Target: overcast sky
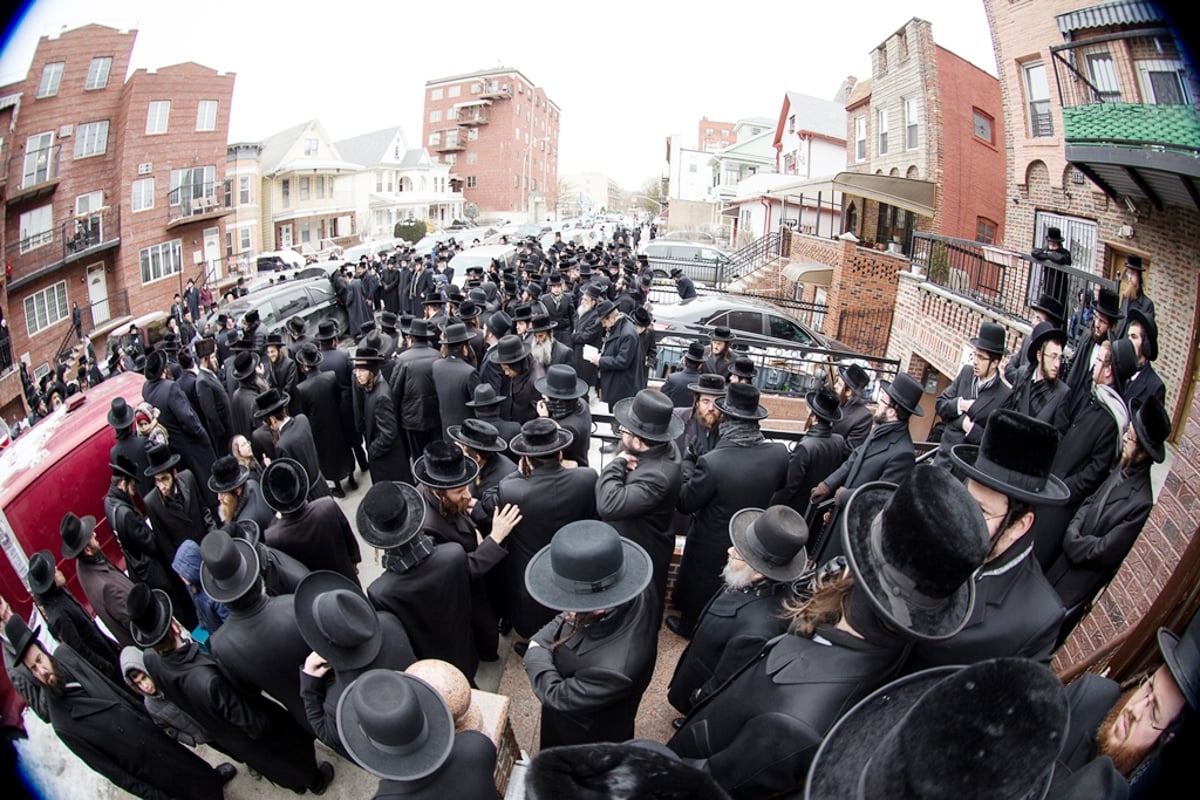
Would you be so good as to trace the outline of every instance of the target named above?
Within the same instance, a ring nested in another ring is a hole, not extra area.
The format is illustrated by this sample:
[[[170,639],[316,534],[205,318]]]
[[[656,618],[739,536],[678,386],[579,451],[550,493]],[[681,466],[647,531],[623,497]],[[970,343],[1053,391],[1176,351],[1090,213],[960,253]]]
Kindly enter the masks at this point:
[[[0,61],[0,85],[19,80],[27,72],[38,38],[92,22],[139,31],[130,68],[154,68],[191,60],[236,75],[229,140],[256,140],[316,116],[334,141],[395,125],[402,125],[411,147],[420,146],[423,87],[426,80],[502,65],[519,69],[562,109],[559,174],[599,170],[630,190],[665,171],[665,136],[676,134],[693,147],[700,117],[723,121],[755,116],[777,118],[786,90],[830,99],[846,76],[868,77],[870,51],[914,15],[932,22],[936,42],[995,75],[995,60],[982,0],[857,0],[853,3],[744,1],[718,4],[609,1],[598,3],[528,2],[508,4],[470,0],[432,4],[237,0],[205,0],[196,4],[157,0],[37,0],[10,26]]]

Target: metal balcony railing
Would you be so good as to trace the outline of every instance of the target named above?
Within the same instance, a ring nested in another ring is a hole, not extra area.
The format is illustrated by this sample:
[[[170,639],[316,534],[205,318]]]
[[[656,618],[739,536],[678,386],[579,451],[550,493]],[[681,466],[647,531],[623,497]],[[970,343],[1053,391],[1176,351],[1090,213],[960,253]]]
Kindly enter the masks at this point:
[[[168,192],[168,225],[214,218],[222,216],[232,209],[232,192],[224,181],[186,184]]]
[[[5,164],[5,175],[12,174],[16,185],[9,186],[6,201],[9,206],[28,200],[48,195],[54,191],[58,184],[60,173],[59,159],[61,146],[56,144],[48,147],[12,155]]]
[[[9,288],[18,286],[31,275],[44,273],[120,244],[119,208],[103,207],[90,213],[67,220],[42,231],[33,232],[14,242],[10,242],[5,249],[5,259],[13,266],[13,278]]]

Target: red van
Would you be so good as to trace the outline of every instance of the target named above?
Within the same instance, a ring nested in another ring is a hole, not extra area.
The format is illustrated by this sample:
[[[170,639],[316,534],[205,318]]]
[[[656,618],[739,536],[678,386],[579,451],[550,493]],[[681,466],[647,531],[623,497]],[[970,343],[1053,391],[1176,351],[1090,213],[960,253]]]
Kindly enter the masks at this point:
[[[107,556],[123,569],[123,555],[105,517],[103,501],[110,484],[109,453],[116,437],[106,418],[113,399],[121,395],[134,407],[142,401],[143,376],[133,372],[117,375],[80,394],[69,397],[63,407],[50,414],[0,452],[0,545],[5,555],[0,560],[0,591],[18,613],[27,619],[33,604],[25,580],[29,555],[43,549],[51,551],[67,579],[70,591],[83,603],[87,602],[76,577],[73,560],[64,560],[61,555],[60,520],[69,511],[97,518],[96,532]]]

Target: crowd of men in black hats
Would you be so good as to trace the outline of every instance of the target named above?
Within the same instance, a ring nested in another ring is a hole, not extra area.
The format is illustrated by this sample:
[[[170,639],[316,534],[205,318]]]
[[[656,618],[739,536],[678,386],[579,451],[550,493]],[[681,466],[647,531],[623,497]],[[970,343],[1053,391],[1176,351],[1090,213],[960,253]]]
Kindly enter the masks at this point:
[[[1047,669],[1052,654],[1120,566],[1151,510],[1150,465],[1162,461],[1169,424],[1151,365],[1158,352],[1153,315],[1100,292],[1091,331],[1064,367],[1063,307],[1048,295],[1034,305],[1035,326],[1011,361],[1003,327],[986,321],[969,343],[975,355],[935,402],[943,432],[932,463],[917,465],[908,420],[924,414],[921,385],[905,373],[883,381],[869,408],[870,374],[856,363],[839,366],[835,384],[807,394],[807,434],[790,449],[767,438],[754,364],[731,349],[735,334],[722,327],[688,349],[661,391],[645,387],[654,355],[646,271],[619,237],[594,249],[521,241],[513,264],[470,270],[460,291],[446,273],[453,246],[419,259],[403,248],[333,276],[352,321],[356,348],[344,351],[332,321],[269,333],[252,312],[235,328],[149,350],[140,366],[158,440],[139,432],[139,410],[116,398],[107,418],[115,433],[105,514],[126,558],[126,573],[105,558],[90,517],[63,516],[62,546],[107,634],[69,593],[49,551],[30,558],[29,584],[57,648],[52,652],[5,603],[5,667],[25,700],[87,764],[140,797],[218,796],[237,768],[202,761],[188,748],[204,742],[284,788],[324,793],[334,774],[312,745],[318,739],[381,778],[379,795],[492,797],[496,749],[484,735],[455,732],[446,704],[428,684],[401,671],[420,658],[447,661],[472,681],[480,662],[498,659],[500,636],[511,632],[541,709],[540,754],[529,767],[530,797],[571,797],[585,785],[608,786],[614,796],[760,797],[806,791],[812,797],[973,796],[1125,797],[1128,779],[1171,769],[1177,742],[1191,742],[1200,706],[1198,628],[1159,638],[1165,665],[1130,694],[1094,675],[1065,689]],[[633,740],[635,714],[653,673],[661,624],[688,640],[666,698],[681,714],[666,744]],[[612,410],[618,439],[606,464],[590,463],[593,393]],[[360,540],[380,553],[384,574],[364,588],[359,578]],[[358,488],[355,470],[371,479],[352,522],[335,499]],[[670,597],[667,592],[677,533],[687,537]]]

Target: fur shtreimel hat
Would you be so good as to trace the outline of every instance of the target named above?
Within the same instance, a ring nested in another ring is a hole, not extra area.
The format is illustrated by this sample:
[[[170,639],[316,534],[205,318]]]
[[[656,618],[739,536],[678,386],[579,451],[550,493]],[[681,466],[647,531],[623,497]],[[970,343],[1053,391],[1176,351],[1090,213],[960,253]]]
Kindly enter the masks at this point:
[[[655,798],[659,800],[724,800],[730,796],[707,774],[684,763],[664,745],[639,740],[635,743],[601,743],[548,748],[539,752],[530,763],[525,779],[525,793],[529,800],[560,800],[564,798],[587,798],[591,800],[603,800],[607,798]]]

